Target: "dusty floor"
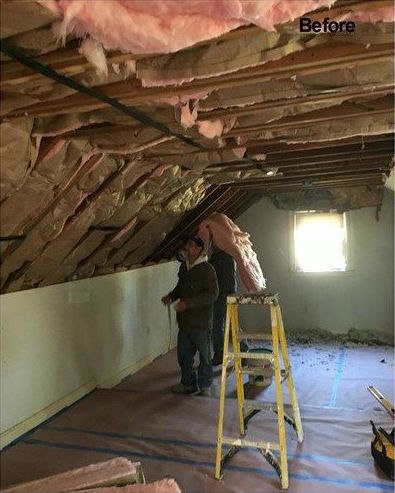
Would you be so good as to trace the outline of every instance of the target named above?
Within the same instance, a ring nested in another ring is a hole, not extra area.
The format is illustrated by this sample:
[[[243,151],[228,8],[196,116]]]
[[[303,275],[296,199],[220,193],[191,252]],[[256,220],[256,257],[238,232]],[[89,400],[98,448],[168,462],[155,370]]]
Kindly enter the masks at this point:
[[[213,474],[218,406],[218,371],[213,398],[174,396],[169,393],[169,387],[179,380],[174,350],[110,390],[97,390],[25,436],[15,445],[9,447],[2,453],[2,486],[33,479],[120,455],[142,462],[147,480],[151,481],[167,475],[176,478],[184,493],[238,492],[251,493],[280,491],[276,473],[256,451],[247,449],[238,453],[226,467],[224,481],[218,482],[213,479]],[[371,384],[380,389],[390,400],[394,402],[394,363],[393,348],[376,346],[371,347],[322,345],[292,345],[290,351],[296,388],[301,411],[305,435],[304,444],[298,445],[293,430],[287,429],[290,485],[289,492],[324,493],[393,491],[393,484],[374,466],[370,454],[371,429],[369,419],[390,429],[390,418],[365,388]],[[276,425],[275,417],[261,412],[252,423],[249,430],[258,438],[275,439]],[[231,377],[228,390],[226,430],[230,433],[236,421],[235,386]],[[249,387],[250,395],[265,401],[274,401],[274,387],[265,390]],[[290,402],[285,391],[285,403]]]

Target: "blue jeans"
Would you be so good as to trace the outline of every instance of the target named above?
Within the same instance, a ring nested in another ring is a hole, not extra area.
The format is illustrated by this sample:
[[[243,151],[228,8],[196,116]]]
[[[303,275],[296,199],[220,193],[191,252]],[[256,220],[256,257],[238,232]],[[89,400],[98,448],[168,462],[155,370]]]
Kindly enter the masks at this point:
[[[187,387],[196,387],[197,382],[200,389],[207,388],[211,386],[213,379],[213,372],[211,362],[210,339],[210,335],[209,331],[191,331],[179,330],[177,346],[177,355],[178,361],[181,371],[181,383]],[[196,380],[196,374],[193,368],[194,360],[197,351],[199,354],[200,363],[198,369],[198,376]]]

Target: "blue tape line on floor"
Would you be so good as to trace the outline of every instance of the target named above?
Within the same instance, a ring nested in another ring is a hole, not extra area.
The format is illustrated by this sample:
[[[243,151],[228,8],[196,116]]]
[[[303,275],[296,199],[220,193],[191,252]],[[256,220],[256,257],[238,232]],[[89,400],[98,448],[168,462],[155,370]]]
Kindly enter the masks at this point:
[[[177,439],[169,439],[154,437],[150,437],[126,433],[101,432],[97,431],[78,428],[47,425],[45,429],[62,432],[69,432],[87,434],[95,436],[100,436],[112,438],[129,439],[134,439],[146,442],[153,442],[178,446],[188,446],[198,448],[215,449],[217,443],[188,441]],[[318,462],[352,465],[360,465],[365,466],[371,464],[371,460],[344,459],[316,454],[296,453],[297,454],[288,453],[288,457],[292,459],[301,459],[314,460]]]
[[[325,405],[315,404],[300,404],[299,407],[301,409],[307,408],[324,409],[328,409],[338,411],[346,411],[357,412],[363,411],[366,409],[363,407],[358,407],[354,408],[350,407],[341,407]],[[113,388],[111,389],[99,389],[101,391],[105,390],[111,392],[113,391],[140,394],[158,394],[158,392],[154,391],[141,390],[137,389],[123,389]],[[287,402],[283,404],[286,407],[291,407],[290,403]],[[170,395],[167,391],[160,395]],[[230,398],[228,394],[227,398]],[[392,381],[393,380],[387,380]]]
[[[51,447],[65,449],[88,451],[113,455],[166,462],[170,462],[182,464],[213,468],[213,462],[196,461],[179,457],[171,457],[160,455],[147,454],[136,452],[129,452],[122,450],[117,450],[109,448],[95,447],[90,447],[73,444],[65,444],[50,442],[34,439],[26,439],[24,443]],[[393,491],[393,487],[392,483],[376,483],[368,481],[360,481],[352,479],[335,479],[322,476],[314,476],[303,473],[290,473],[288,478],[303,481],[312,481],[331,484],[366,489],[380,488],[384,490]],[[265,470],[261,468],[257,468],[227,465],[225,469],[238,472],[255,473],[269,477],[277,477],[276,471]]]
[[[309,404],[305,405],[300,406],[300,410],[312,408],[311,409],[327,410],[343,412],[353,412],[353,413],[366,411],[366,407],[354,407],[356,408],[341,407],[325,405],[313,405]]]
[[[345,364],[346,352],[344,347],[343,346],[340,350],[339,355],[334,383],[333,384],[332,391],[328,407],[333,408],[336,406],[336,403],[338,391],[340,383],[340,380],[344,370]]]
[[[127,439],[129,438],[143,441],[152,442],[175,445],[179,445],[196,447],[201,448],[210,448],[214,449],[216,446],[216,444],[208,442],[194,442],[177,439],[167,439],[155,437],[149,437],[138,435],[126,433],[101,432],[92,430],[88,430],[79,428],[66,427],[54,426],[46,426],[45,429],[57,431],[72,432],[95,435],[98,436],[105,436],[113,438]]]

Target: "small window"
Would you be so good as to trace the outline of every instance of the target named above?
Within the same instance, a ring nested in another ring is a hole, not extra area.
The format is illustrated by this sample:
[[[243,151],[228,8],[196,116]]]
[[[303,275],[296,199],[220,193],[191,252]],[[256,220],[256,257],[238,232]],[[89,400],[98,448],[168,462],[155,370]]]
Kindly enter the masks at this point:
[[[299,212],[294,214],[294,239],[295,267],[297,272],[338,272],[345,271],[347,266],[347,246],[346,223],[345,214],[333,213]]]

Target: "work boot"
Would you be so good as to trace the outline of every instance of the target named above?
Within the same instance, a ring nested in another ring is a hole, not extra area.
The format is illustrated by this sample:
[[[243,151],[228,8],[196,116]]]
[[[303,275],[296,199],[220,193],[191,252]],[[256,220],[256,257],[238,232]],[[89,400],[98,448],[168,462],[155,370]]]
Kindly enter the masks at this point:
[[[183,385],[185,384],[180,383],[171,387],[171,392],[175,394],[182,394],[186,395],[193,394],[197,392],[197,388],[196,387],[188,386]]]
[[[206,397],[210,397],[212,396],[211,387],[203,387],[205,388],[201,388],[199,395],[202,396]]]

